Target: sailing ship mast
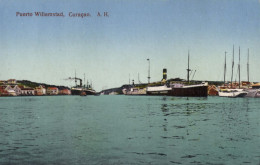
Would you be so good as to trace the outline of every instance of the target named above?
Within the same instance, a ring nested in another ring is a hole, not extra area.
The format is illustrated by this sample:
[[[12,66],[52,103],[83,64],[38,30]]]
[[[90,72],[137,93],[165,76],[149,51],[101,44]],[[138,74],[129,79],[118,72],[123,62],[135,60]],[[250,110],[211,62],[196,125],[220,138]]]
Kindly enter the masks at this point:
[[[151,79],[150,74],[150,59],[148,58],[147,60],[149,65],[148,66],[148,78],[147,76],[148,80],[148,84],[150,84],[150,77]]]
[[[232,87],[232,83],[233,75],[234,61],[234,44],[233,47],[233,55],[232,64],[232,68],[231,81],[231,89]]]
[[[247,71],[248,81],[249,83],[249,47],[248,50],[248,56],[247,67]]]
[[[84,74],[84,89],[85,87],[85,72]]]
[[[190,55],[188,50],[188,63],[187,76],[187,80],[189,84],[189,73],[191,70],[189,68],[189,59]]]
[[[77,82],[76,75],[76,69],[75,71],[75,86],[77,86]]]
[[[226,72],[226,54],[227,52],[225,50],[225,58],[224,71],[224,84],[225,86],[225,82]]]
[[[129,86],[130,84],[130,73],[129,75]]]
[[[239,62],[238,66],[239,76],[239,89],[240,87],[240,45],[239,48]]]
[[[139,84],[142,84],[141,80],[140,82],[139,72],[138,75],[138,80]]]

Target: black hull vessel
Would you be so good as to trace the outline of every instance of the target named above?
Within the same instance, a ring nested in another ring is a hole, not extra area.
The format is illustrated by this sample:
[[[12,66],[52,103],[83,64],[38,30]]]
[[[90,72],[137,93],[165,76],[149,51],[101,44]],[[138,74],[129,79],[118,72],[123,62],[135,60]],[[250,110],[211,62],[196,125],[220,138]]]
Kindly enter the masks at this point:
[[[90,95],[95,95],[97,93],[93,90],[88,89],[84,91],[87,93],[85,94]]]
[[[85,95],[83,96],[90,95],[95,95],[96,93],[96,91],[92,89],[92,83],[90,86],[87,82],[87,86],[84,85],[83,87],[82,81],[83,80],[77,77],[76,76],[76,71],[75,73],[75,77],[70,77],[67,79],[65,80],[75,80],[75,86],[71,88],[71,95]],[[77,81],[79,80],[80,81],[80,85],[77,85]],[[84,75],[84,83],[85,81],[85,73]]]
[[[169,92],[169,96],[175,96],[192,97],[207,97],[208,95],[208,86],[195,86],[195,87],[179,88],[174,88]]]
[[[167,85],[161,86],[147,87],[147,95],[156,95],[171,96],[188,97],[207,97],[208,95],[208,84],[206,83],[201,83],[203,84],[191,85],[184,85],[180,84],[176,85],[172,85],[169,87],[165,86]]]
[[[207,97],[208,95],[208,83],[205,82],[199,83],[194,84],[194,82],[190,82],[190,80],[189,78],[191,69],[189,67],[189,51],[188,53],[188,62],[187,77],[187,81],[177,81],[179,82],[173,81],[166,81],[167,77],[167,69],[163,69],[163,78],[161,82],[161,84],[165,84],[166,85],[152,86],[148,86],[147,89],[147,95],[159,95],[170,96],[189,97]],[[195,73],[196,72],[194,72],[193,77]]]
[[[82,88],[71,88],[71,95],[81,95],[82,92],[85,92],[87,96],[88,95],[95,95],[96,94],[95,90],[88,89]]]
[[[71,95],[80,95],[82,91],[82,90],[79,89],[75,89],[71,88]]]

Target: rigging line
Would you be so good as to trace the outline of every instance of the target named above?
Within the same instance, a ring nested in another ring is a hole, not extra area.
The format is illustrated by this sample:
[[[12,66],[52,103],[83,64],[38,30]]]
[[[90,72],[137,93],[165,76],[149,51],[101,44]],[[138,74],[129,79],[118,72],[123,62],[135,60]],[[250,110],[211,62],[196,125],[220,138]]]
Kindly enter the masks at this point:
[[[190,70],[190,72],[189,76],[191,76],[193,71],[194,70]]]
[[[248,50],[248,55],[247,68],[247,73],[248,83],[249,81],[249,47]]]
[[[232,56],[233,54],[232,61],[232,66],[231,79],[231,88],[232,86],[233,75],[234,61],[234,46],[233,44],[233,49]]]
[[[236,82],[239,72],[239,66],[237,69],[237,73],[235,78],[235,82]]]
[[[192,81],[196,72],[196,69],[193,74],[192,79]]]

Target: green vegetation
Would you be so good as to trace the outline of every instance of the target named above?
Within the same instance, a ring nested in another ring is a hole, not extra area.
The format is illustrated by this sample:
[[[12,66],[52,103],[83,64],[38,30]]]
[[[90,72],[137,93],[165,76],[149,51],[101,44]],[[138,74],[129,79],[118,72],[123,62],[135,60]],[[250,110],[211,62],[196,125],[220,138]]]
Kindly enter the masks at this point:
[[[68,87],[62,86],[51,85],[43,83],[39,83],[33,82],[26,80],[17,80],[18,85],[22,85],[26,87],[35,88],[40,86],[41,85],[45,86],[45,88],[52,87],[57,87],[59,90],[64,89],[69,89]]]

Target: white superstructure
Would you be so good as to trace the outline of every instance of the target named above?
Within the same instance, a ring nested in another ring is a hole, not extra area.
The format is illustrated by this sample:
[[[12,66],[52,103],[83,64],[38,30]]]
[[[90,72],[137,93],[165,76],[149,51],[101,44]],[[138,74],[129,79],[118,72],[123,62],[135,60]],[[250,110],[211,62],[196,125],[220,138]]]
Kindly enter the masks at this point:
[[[220,97],[242,97],[246,96],[248,92],[247,92],[242,89],[222,89],[218,92]]]

